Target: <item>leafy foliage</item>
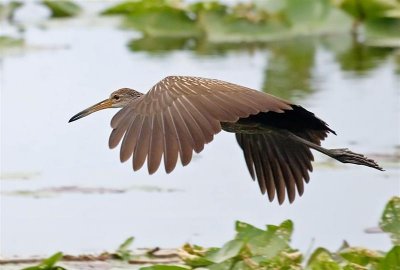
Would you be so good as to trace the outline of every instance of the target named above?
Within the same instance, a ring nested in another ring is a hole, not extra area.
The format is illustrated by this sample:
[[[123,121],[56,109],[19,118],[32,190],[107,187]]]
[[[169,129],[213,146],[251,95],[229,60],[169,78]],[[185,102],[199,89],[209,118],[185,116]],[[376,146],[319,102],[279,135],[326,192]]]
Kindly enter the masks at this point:
[[[199,246],[186,244],[180,249],[179,256],[186,265],[181,266],[163,265],[150,266],[140,269],[151,270],[182,270],[186,269],[233,270],[265,270],[274,269],[297,270],[305,269],[316,270],[356,270],[360,269],[381,270],[400,270],[400,246],[396,245],[387,253],[359,247],[351,247],[346,242],[339,251],[333,252],[321,247],[317,248],[305,262],[302,253],[290,246],[290,242],[293,231],[293,224],[289,219],[278,225],[267,225],[266,229],[261,229],[246,223],[238,221],[235,226],[236,236],[219,248],[206,248]],[[381,220],[382,229],[398,236],[399,231],[400,197],[394,197],[388,202]]]
[[[42,0],[42,4],[48,7],[51,11],[51,16],[55,18],[68,17],[73,17],[77,15],[81,12],[81,8],[75,3],[71,1],[65,0],[56,0],[58,1],[50,0]]]
[[[125,15],[125,27],[133,28],[141,32],[148,37],[180,38],[184,37],[197,38],[206,38],[209,42],[220,43],[263,42],[286,39],[298,36],[338,33],[348,33],[362,22],[366,22],[367,38],[369,40],[369,29],[373,29],[371,36],[379,41],[374,41],[374,46],[400,46],[400,38],[397,33],[390,40],[386,34],[387,30],[383,27],[373,27],[382,24],[382,20],[393,25],[394,30],[398,25],[400,17],[400,2],[396,0],[286,0],[251,1],[229,5],[214,1],[199,1],[190,4],[181,0],[156,0],[152,1],[140,0],[132,0],[120,3],[103,11],[103,15]],[[386,38],[381,42],[382,34]],[[400,32],[395,30],[393,34]]]
[[[348,13],[354,18],[359,21],[379,19],[387,17],[395,17],[399,18],[400,12],[400,2],[396,0],[336,0],[338,6]]]
[[[397,241],[400,234],[400,197],[394,197],[386,204],[380,223],[381,228],[386,232],[392,235],[394,245],[388,252],[378,251],[361,247],[354,247],[345,242],[338,251],[333,252],[321,247],[316,248],[308,258],[290,245],[292,235],[294,228],[292,221],[287,220],[278,225],[268,225],[264,228],[259,228],[243,222],[237,221],[235,225],[235,237],[220,247],[207,248],[196,245],[186,244],[178,250],[178,255],[181,260],[181,264],[152,265],[140,268],[140,270],[276,270],[380,270],[400,270],[400,246]],[[152,263],[148,259],[156,255],[152,253],[135,253],[129,249],[135,238],[131,237],[122,243],[115,253],[107,253],[104,259],[119,259],[131,263],[134,259],[136,263],[142,259],[145,264]],[[62,253],[56,253],[36,266],[29,267],[21,270],[64,270],[66,269],[55,264],[62,259]]]
[[[23,270],[66,270],[65,268],[58,266],[56,266],[56,263],[62,259],[63,255],[61,252],[58,252],[50,257],[42,261],[42,262],[35,266],[29,267],[22,269]]]

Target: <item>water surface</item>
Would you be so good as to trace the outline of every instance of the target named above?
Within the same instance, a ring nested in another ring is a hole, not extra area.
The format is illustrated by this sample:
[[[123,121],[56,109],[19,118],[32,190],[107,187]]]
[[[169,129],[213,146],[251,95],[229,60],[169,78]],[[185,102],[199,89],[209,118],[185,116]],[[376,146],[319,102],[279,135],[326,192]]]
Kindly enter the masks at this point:
[[[136,236],[135,246],[179,247],[186,242],[209,246],[222,244],[233,236],[235,219],[259,226],[278,223],[291,218],[296,225],[292,245],[306,251],[311,245],[337,249],[345,239],[352,245],[386,250],[391,244],[386,234],[364,234],[364,228],[376,226],[385,203],[391,196],[399,194],[399,123],[400,101],[399,51],[391,48],[369,48],[347,36],[337,36],[241,46],[228,44],[214,45],[194,40],[171,41],[167,47],[141,37],[138,33],[117,29],[115,19],[100,19],[89,14],[85,18],[37,23],[31,23],[24,34],[27,46],[2,55],[1,63],[1,252],[3,256],[49,254],[59,250],[68,253],[98,252],[115,249],[128,236]],[[144,169],[133,174],[130,164],[120,164],[118,150],[110,151],[107,146],[110,131],[109,122],[115,110],[103,111],[68,125],[67,120],[77,112],[107,97],[111,91],[121,87],[130,87],[144,92],[166,75],[190,75],[217,78],[268,92],[297,102],[328,122],[339,136],[330,136],[323,144],[328,148],[348,147],[378,160],[387,171],[381,172],[367,168],[340,164],[316,153],[315,171],[303,195],[292,204],[269,203],[249,176],[241,152],[232,134],[221,133],[185,168],[178,166],[170,176],[161,171],[150,177]]]

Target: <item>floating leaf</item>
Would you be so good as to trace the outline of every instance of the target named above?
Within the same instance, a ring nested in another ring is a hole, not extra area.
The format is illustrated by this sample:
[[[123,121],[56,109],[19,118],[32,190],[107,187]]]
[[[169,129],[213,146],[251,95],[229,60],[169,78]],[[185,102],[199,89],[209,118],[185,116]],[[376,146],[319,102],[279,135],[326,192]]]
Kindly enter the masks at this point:
[[[51,10],[51,16],[55,18],[66,17],[73,17],[77,15],[81,12],[81,8],[75,3],[71,1],[63,0],[45,0],[41,2]]]

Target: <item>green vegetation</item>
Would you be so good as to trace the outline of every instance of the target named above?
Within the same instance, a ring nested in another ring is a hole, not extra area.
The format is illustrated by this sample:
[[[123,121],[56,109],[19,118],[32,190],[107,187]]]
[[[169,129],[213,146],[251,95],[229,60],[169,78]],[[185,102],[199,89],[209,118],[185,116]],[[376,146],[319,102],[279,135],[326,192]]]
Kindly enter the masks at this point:
[[[365,29],[367,40],[377,46],[400,46],[400,31],[397,31],[400,19],[400,2],[395,0],[370,0],[366,1],[356,0],[280,0],[250,1],[233,5],[227,5],[214,1],[206,1],[187,4],[180,0],[157,0],[153,1],[139,0],[132,0],[123,2],[107,9],[101,14],[108,15],[124,15],[124,27],[135,29],[142,32],[146,37],[159,38],[188,38],[205,39],[210,42],[217,43],[265,42],[292,38],[298,36],[320,35],[355,32],[362,23]]]
[[[400,235],[400,197],[394,197],[387,204],[381,219],[380,225],[382,230],[391,234],[394,246],[387,252],[377,251],[359,247],[352,247],[345,243],[337,252],[331,252],[324,248],[318,248],[307,258],[301,253],[289,245],[294,226],[290,220],[283,221],[279,226],[267,225],[265,229],[260,229],[242,222],[236,222],[236,236],[219,248],[205,248],[187,244],[181,249],[179,254],[184,264],[179,266],[159,265],[141,268],[141,270],[167,270],[172,269],[183,270],[187,269],[232,270],[254,270],[285,269],[298,270],[302,269],[323,270],[354,270],[359,269],[382,270],[400,270],[400,246],[398,242]]]
[[[76,16],[81,12],[81,8],[75,3],[71,1],[63,0],[56,0],[58,1],[50,0],[42,0],[42,4],[48,7],[51,11],[51,16],[55,18],[70,17]]]
[[[393,247],[387,252],[360,247],[350,246],[346,241],[338,250],[333,252],[321,247],[316,248],[311,255],[302,254],[299,250],[293,248],[290,244],[294,227],[292,221],[287,220],[278,225],[268,225],[263,230],[246,223],[238,221],[235,226],[236,236],[221,247],[207,248],[195,245],[186,244],[177,251],[181,263],[176,265],[169,264],[148,266],[139,269],[144,270],[240,270],[268,270],[272,269],[281,270],[366,270],[400,270],[400,197],[393,197],[386,205],[380,221],[380,228],[391,236]],[[144,260],[153,256],[153,251],[137,254],[129,249],[135,238],[130,237],[113,253],[105,253],[100,255],[101,260],[119,260],[130,263],[147,264],[152,261]],[[36,266],[26,268],[22,270],[63,270],[64,268],[54,265],[63,258],[61,253],[57,253]],[[123,268],[129,269],[129,265]],[[85,257],[81,255],[80,260]]]
[[[118,259],[125,261],[129,261],[133,256],[131,250],[129,250],[129,248],[133,242],[134,241],[134,237],[130,237],[124,241],[119,247],[115,253],[114,256]]]
[[[24,43],[23,39],[15,38],[10,36],[0,35],[0,49],[2,49],[16,47],[22,46]]]
[[[29,267],[22,269],[23,270],[66,270],[65,268],[58,266],[56,266],[57,262],[58,262],[62,259],[63,255],[61,252],[58,252],[50,257],[42,261],[42,262],[35,266]]]

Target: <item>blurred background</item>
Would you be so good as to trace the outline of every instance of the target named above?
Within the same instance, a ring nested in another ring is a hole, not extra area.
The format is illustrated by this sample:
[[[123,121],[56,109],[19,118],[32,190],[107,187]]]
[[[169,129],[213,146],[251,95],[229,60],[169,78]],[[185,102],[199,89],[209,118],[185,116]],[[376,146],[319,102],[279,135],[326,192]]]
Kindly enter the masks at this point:
[[[20,256],[46,255],[59,250],[72,254],[111,250],[129,236],[135,236],[135,245],[141,247],[178,247],[186,242],[209,246],[220,245],[232,237],[235,219],[259,226],[279,223],[288,218],[295,223],[293,246],[303,251],[320,246],[336,250],[345,238],[352,245],[386,250],[391,244],[388,236],[383,234],[367,234],[364,229],[376,226],[386,201],[400,191],[400,2],[396,0],[326,0],[202,1],[159,0],[151,1],[6,1],[0,4],[1,168],[1,256]],[[133,173],[130,164],[120,164],[118,150],[110,151],[107,146],[110,131],[109,122],[116,110],[103,111],[73,123],[66,123],[72,115],[105,98],[113,91],[124,86],[144,92],[167,75],[188,75],[220,79],[261,90],[298,103],[325,120],[339,135],[329,137],[323,144],[329,148],[349,147],[378,161],[386,171],[382,172],[368,168],[341,164],[315,153],[314,171],[302,197],[281,206],[261,195],[257,184],[252,182],[233,134],[221,133],[185,168],[179,166],[168,176],[162,169],[150,177],[145,170]]]

